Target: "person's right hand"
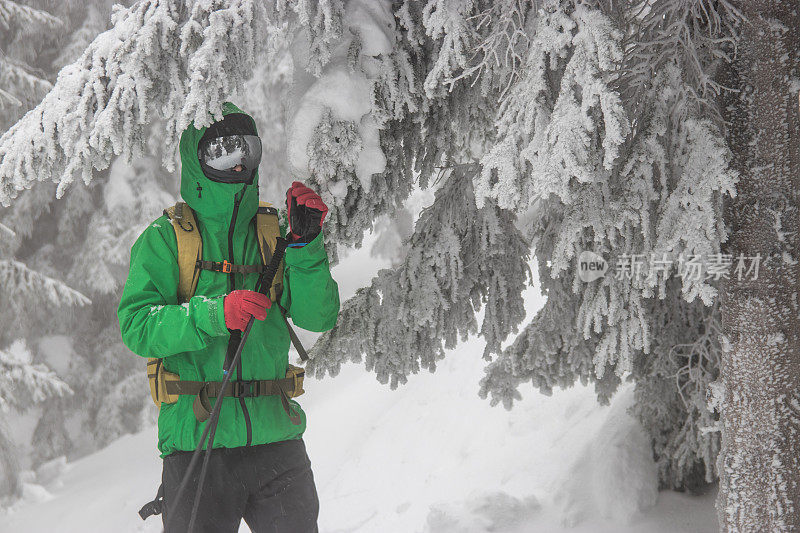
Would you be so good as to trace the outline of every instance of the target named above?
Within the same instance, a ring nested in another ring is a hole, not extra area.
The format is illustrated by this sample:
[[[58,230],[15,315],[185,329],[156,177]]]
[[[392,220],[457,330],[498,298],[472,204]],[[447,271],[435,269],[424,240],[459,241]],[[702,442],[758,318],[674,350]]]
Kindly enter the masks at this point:
[[[254,291],[246,290],[234,290],[226,296],[223,301],[225,321],[227,328],[233,330],[244,330],[251,316],[258,320],[265,320],[267,313],[267,309],[271,309],[271,300],[265,295]]]

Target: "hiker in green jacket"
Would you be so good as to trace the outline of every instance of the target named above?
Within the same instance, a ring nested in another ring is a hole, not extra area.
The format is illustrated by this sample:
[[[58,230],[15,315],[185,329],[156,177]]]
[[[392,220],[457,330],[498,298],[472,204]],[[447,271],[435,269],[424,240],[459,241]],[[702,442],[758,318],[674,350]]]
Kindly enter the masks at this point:
[[[302,437],[306,427],[306,418],[298,403],[271,385],[286,377],[290,336],[282,309],[296,326],[320,333],[335,326],[339,309],[338,286],[331,276],[321,230],[327,207],[316,193],[296,181],[287,194],[288,228],[282,227],[288,241],[282,277],[272,286],[280,291],[278,303],[254,291],[262,263],[255,217],[259,209],[257,165],[262,151],[253,119],[231,103],[224,103],[223,118],[207,128],[188,127],[180,136],[181,196],[192,212],[202,243],[202,256],[194,273],[196,289],[181,302],[177,231],[195,231],[194,224],[172,222],[166,213],[145,229],[132,248],[129,274],[117,313],[124,342],[135,354],[158,359],[164,370],[183,382],[200,382],[214,402],[213,382],[222,382],[225,361],[236,348],[250,316],[256,317],[231,382],[236,383],[224,397],[196,521],[197,531],[237,531],[243,517],[253,532],[316,532],[319,501]],[[174,403],[161,402],[158,423],[158,445],[163,461],[162,484],[164,519],[171,531],[187,531],[199,472],[196,468],[182,501],[174,501],[176,492],[206,423],[197,416],[198,394],[179,393]]]

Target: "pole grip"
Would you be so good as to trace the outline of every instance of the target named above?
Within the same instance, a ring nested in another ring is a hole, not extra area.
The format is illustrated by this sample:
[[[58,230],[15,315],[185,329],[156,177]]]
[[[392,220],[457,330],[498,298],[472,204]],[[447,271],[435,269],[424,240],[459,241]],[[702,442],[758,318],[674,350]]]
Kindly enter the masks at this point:
[[[288,245],[288,241],[281,237],[277,237],[275,248],[271,259],[269,263],[262,271],[256,286],[256,291],[266,295],[268,294],[273,282],[280,264],[284,257],[286,249]]]

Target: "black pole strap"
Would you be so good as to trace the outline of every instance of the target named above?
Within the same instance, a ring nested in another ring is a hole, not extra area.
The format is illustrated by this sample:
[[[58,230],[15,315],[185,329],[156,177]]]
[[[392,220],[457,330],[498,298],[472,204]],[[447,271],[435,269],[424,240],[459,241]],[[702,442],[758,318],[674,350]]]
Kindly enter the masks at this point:
[[[288,320],[286,315],[286,311],[280,304],[276,302],[279,309],[282,317],[287,327],[290,338],[293,345],[297,351],[302,361],[305,362],[309,360],[309,357],[299,338],[291,325]]]
[[[163,498],[164,494],[163,484],[160,485],[155,499],[145,504],[138,512],[138,513],[142,520],[146,520],[148,517],[160,514],[163,512],[164,504]]]

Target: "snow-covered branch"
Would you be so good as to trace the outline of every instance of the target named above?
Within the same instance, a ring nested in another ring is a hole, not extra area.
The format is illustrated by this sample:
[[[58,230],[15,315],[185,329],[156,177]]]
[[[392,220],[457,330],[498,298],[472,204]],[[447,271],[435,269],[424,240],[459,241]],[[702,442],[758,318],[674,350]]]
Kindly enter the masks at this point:
[[[423,11],[423,22],[427,33],[433,40],[442,39],[441,44],[438,48],[438,55],[429,72],[425,81],[425,91],[431,97],[445,88],[452,88],[453,80],[457,72],[461,72],[468,67],[468,61],[472,54],[473,45],[477,38],[467,18],[477,14],[478,7],[476,0],[431,0],[425,4]]]
[[[0,278],[2,285],[0,292],[12,298],[22,295],[30,297],[32,294],[39,298],[43,298],[55,305],[87,305],[92,302],[81,293],[72,289],[62,282],[32,270],[22,263],[14,260],[0,260]]]
[[[58,27],[63,25],[62,21],[46,12],[9,0],[0,0],[0,28],[4,29],[8,29],[12,23],[23,24],[34,24],[46,27],[53,28]]]
[[[483,93],[488,93],[490,88],[497,88],[501,100],[522,74],[526,52],[530,43],[530,38],[526,30],[529,14],[536,12],[530,0],[503,0],[494,2],[482,12],[469,18],[476,34],[480,35],[480,42],[473,47],[469,66],[444,82],[451,87],[461,79],[472,80],[473,85],[480,80]]]
[[[16,341],[6,350],[0,350],[0,409],[6,411],[12,407],[21,410],[26,410],[33,404],[39,403],[54,396],[64,396],[72,393],[70,387],[56,376],[54,372],[42,364],[33,364],[31,354],[24,341]]]
[[[566,203],[570,203],[569,183],[575,179],[581,182],[602,180],[605,173],[613,167],[629,129],[628,120],[618,94],[609,83],[609,76],[622,56],[620,44],[622,36],[613,26],[610,20],[599,11],[580,6],[570,14],[558,9],[541,10],[525,64],[524,75],[509,93],[502,105],[498,122],[498,143],[482,158],[483,171],[476,180],[476,190],[479,203],[484,198],[495,198],[502,208],[525,209],[537,198],[556,194]],[[554,77],[561,80],[557,86],[549,82]]]
[[[234,0],[227,2],[199,0],[190,4],[177,0],[143,0],[126,9],[118,7],[113,16],[113,28],[97,37],[78,60],[62,70],[54,87],[41,103],[0,138],[0,203],[6,205],[22,190],[31,187],[33,180],[51,180],[58,183],[57,196],[63,195],[65,189],[79,174],[86,183],[92,179],[92,169],[105,169],[116,155],[131,157],[143,151],[146,125],[157,119],[165,119],[167,134],[165,140],[168,147],[175,147],[180,134],[191,121],[200,126],[209,124],[223,102],[251,76],[256,53],[263,42],[266,13],[263,3],[253,0]],[[173,167],[172,150],[166,150],[165,165]]]
[[[15,87],[17,93],[16,97],[12,97],[16,101],[16,105],[23,105],[21,99],[32,105],[41,100],[46,93],[52,89],[52,84],[46,80],[32,74],[22,65],[18,62],[4,55],[0,49],[0,87]]]
[[[642,91],[648,91],[655,76],[671,63],[682,64],[686,92],[692,104],[701,106],[704,112],[710,112],[717,116],[715,99],[726,89],[715,75],[718,61],[729,61],[735,51],[737,26],[745,20],[743,15],[729,0],[691,0],[682,2],[659,2],[641,1],[622,22],[629,28],[625,44],[625,61],[620,65],[619,84],[626,101],[635,104],[639,102]]]
[[[344,306],[335,329],[323,335],[313,348],[308,370],[322,377],[326,372],[336,375],[341,365],[349,360],[360,361],[365,353],[367,368],[375,371],[379,380],[394,387],[407,381],[407,376],[423,368],[433,371],[447,348],[451,348],[470,334],[480,333],[487,343],[484,355],[500,352],[500,344],[520,323],[525,313],[520,290],[530,281],[527,262],[528,245],[514,225],[513,217],[490,204],[478,209],[475,205],[471,181],[477,169],[477,165],[462,165],[452,169],[447,180],[437,192],[434,203],[424,211],[417,222],[415,232],[405,246],[409,251],[402,264],[395,269],[381,271],[369,287],[360,289]],[[486,310],[483,322],[479,327],[474,314],[483,306]]]
[[[1,223],[0,224],[0,232],[2,232],[8,237],[12,238],[16,237],[16,233],[5,225]]]

